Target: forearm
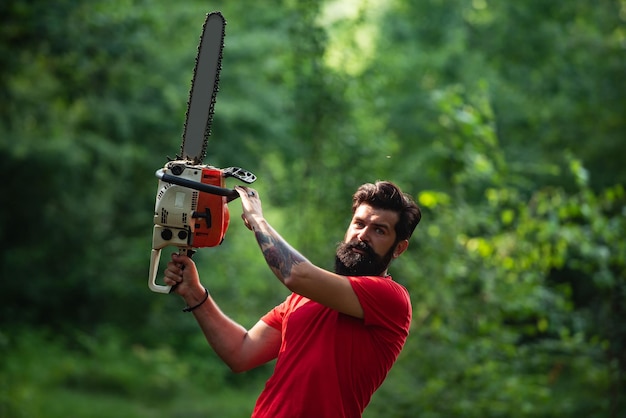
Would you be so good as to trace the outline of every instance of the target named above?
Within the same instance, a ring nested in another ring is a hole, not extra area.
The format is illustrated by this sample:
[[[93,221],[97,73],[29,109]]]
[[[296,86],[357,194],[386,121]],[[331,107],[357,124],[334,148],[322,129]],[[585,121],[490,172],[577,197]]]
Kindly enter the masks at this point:
[[[247,330],[226,316],[220,309],[200,282],[198,273],[195,264],[189,257],[174,254],[165,271],[164,281],[167,285],[174,286],[175,292],[180,295],[191,309],[207,341],[219,357],[235,372],[245,371],[264,363],[276,357],[280,344],[280,332],[260,321],[251,329]]]
[[[290,291],[310,299],[330,308],[357,318],[363,318],[364,314],[361,304],[352,287],[351,283],[347,278],[325,270],[314,265],[293,248],[260,216],[256,216],[249,221],[250,227],[254,232],[258,243],[268,264],[276,276]]]
[[[245,364],[245,357],[241,353],[244,342],[247,337],[247,330],[242,326],[231,319],[221,311],[209,294],[207,301],[192,311],[207,341],[215,352],[233,371],[238,372],[243,371],[250,367]],[[188,305],[193,306],[201,301],[200,292],[193,292],[198,297],[189,297],[185,298]]]
[[[286,242],[271,226],[264,218],[257,218],[252,226],[257,241],[268,265],[279,280],[288,287],[298,269],[298,266],[304,263],[308,263],[308,260]]]

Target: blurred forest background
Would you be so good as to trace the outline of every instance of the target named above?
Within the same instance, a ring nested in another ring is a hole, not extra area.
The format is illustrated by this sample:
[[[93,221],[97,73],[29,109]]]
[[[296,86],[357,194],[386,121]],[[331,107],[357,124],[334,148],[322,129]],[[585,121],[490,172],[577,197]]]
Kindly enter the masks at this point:
[[[0,3],[0,146],[3,203],[0,207],[0,417],[246,417],[273,365],[235,376],[213,354],[179,297],[149,292],[147,281],[157,169],[178,152],[198,38],[206,12],[220,9],[228,21],[220,88],[207,162],[219,167],[240,166],[256,173],[267,219],[297,248],[318,265],[329,268],[350,217],[350,196],[360,183],[392,179],[418,200],[425,214],[407,253],[392,265],[391,274],[411,291],[414,313],[411,334],[401,356],[366,411],[365,417],[626,417],[626,0],[447,0],[209,1],[123,0],[5,0]],[[227,314],[248,327],[287,295],[264,263],[253,237],[239,220],[240,204],[230,203],[232,224],[222,246],[198,251],[196,258],[204,282]]]

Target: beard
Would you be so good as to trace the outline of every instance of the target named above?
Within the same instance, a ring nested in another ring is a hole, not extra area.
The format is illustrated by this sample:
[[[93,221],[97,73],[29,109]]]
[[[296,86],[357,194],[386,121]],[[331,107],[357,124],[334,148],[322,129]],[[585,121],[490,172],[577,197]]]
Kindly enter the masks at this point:
[[[380,276],[388,268],[393,256],[393,246],[386,255],[381,256],[375,253],[373,249],[367,244],[361,241],[351,241],[349,242],[343,242],[339,244],[336,252],[335,267],[335,273],[346,276]],[[355,249],[364,252],[354,252]]]

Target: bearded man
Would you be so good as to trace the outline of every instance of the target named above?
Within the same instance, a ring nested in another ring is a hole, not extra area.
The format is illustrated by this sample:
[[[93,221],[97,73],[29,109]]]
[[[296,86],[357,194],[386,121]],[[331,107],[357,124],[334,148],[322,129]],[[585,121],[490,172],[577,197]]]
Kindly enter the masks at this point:
[[[392,280],[387,271],[391,261],[406,251],[411,236],[421,218],[420,209],[410,196],[388,180],[361,185],[353,196],[352,210],[353,216],[345,235],[336,252],[335,272],[328,271],[314,265],[287,243],[264,219],[258,192],[248,187],[236,187],[242,201],[244,223],[252,231],[269,267],[280,281],[292,292],[285,301],[266,314],[249,331],[224,314],[201,283],[194,262],[188,257],[174,254],[166,269],[164,282],[185,300],[188,306],[184,311],[192,311],[209,344],[222,360],[235,372],[243,372],[277,358],[274,371],[257,400],[252,418],[360,418],[373,394],[382,383],[403,347],[409,331],[412,312],[409,294],[404,287]]]

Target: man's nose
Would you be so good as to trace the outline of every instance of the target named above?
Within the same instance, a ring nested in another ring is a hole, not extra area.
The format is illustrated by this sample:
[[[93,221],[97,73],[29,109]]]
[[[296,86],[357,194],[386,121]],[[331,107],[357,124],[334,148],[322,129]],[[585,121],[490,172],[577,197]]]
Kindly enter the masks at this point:
[[[366,228],[361,229],[357,235],[357,239],[360,241],[364,242],[369,243],[369,231],[368,227],[364,227]]]

